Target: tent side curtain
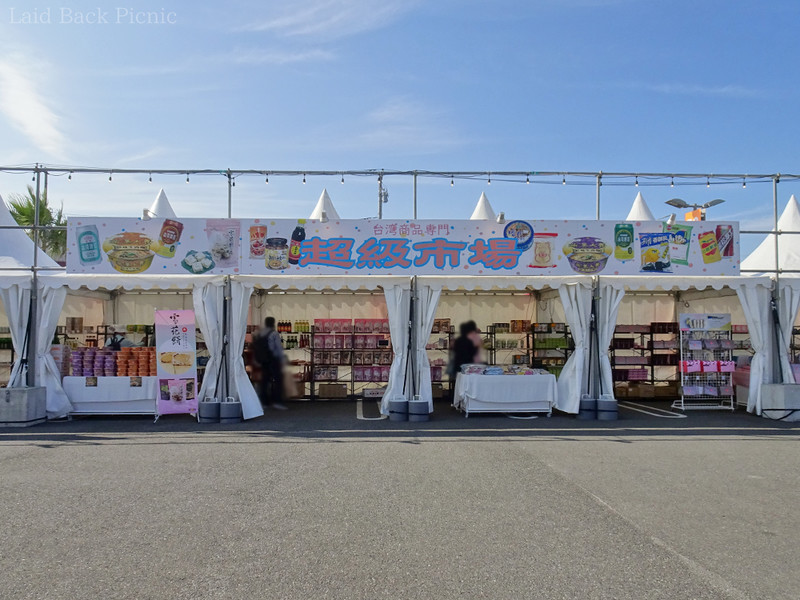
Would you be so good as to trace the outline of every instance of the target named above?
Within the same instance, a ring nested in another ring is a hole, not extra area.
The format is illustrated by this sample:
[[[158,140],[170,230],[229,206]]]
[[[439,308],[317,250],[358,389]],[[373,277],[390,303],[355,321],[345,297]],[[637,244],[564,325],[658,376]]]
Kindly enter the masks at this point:
[[[598,356],[600,363],[600,394],[614,394],[613,374],[609,354],[609,350],[616,324],[620,305],[626,291],[603,284],[602,279],[599,285],[599,299],[597,305],[597,313]]]
[[[206,366],[204,377],[198,396],[201,401],[207,398],[220,400],[219,393],[217,389],[219,375],[221,367],[221,355],[223,344],[222,317],[224,297],[224,287],[207,283],[196,285],[193,290],[193,302],[197,326],[201,332],[209,354],[209,360]]]
[[[38,318],[36,364],[36,380],[39,386],[46,386],[46,409],[48,418],[58,418],[66,416],[71,412],[73,408],[61,384],[61,374],[50,351],[51,345],[65,301],[67,292],[65,287],[53,289],[46,289],[42,291]]]
[[[391,342],[394,353],[394,357],[390,370],[389,380],[381,402],[381,414],[389,415],[389,399],[398,396],[406,396],[406,380],[408,361],[409,329],[408,325],[410,314],[411,291],[407,280],[405,285],[389,285],[383,288],[386,301],[390,331]]]
[[[761,390],[761,384],[771,382],[772,346],[770,339],[770,306],[771,292],[768,287],[761,286],[753,288],[745,286],[737,287],[737,293],[745,315],[751,340],[751,346],[754,353],[751,363],[748,402],[747,411],[762,415]]]
[[[15,360],[11,370],[9,381],[6,387],[24,387],[26,383],[27,371],[23,364],[23,345],[28,324],[30,303],[30,287],[11,286],[6,288],[0,288],[0,296],[8,320],[15,356]]]
[[[250,298],[253,290],[253,286],[234,280],[231,283],[231,315],[230,350],[232,365],[231,391],[233,396],[241,402],[244,420],[254,418],[264,414],[257,394],[247,374],[243,357]]]
[[[420,395],[420,399],[428,402],[429,412],[433,412],[433,400],[430,363],[426,346],[433,327],[437,308],[441,294],[441,289],[435,289],[425,286],[418,286],[417,291],[418,302],[414,314],[414,325],[416,332],[416,347],[415,351],[417,368],[417,388],[416,393]]]
[[[780,278],[779,289],[779,300],[780,344],[779,355],[782,367],[783,383],[796,383],[790,361],[790,348],[794,323],[800,308],[800,277]]]
[[[567,360],[558,379],[556,408],[567,413],[578,414],[581,395],[586,391],[587,387],[585,379],[587,366],[587,350],[589,346],[589,341],[592,287],[591,289],[591,279],[587,278],[585,282],[566,285],[559,287],[559,295],[564,308],[566,319],[571,331],[575,347],[574,351]]]

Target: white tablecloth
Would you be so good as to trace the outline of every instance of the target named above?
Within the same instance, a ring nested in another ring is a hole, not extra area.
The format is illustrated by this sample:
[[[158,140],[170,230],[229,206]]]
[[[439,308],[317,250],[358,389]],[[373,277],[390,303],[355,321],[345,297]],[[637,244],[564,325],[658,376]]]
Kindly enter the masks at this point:
[[[553,374],[530,375],[489,375],[471,374],[467,375],[458,373],[454,394],[454,406],[469,415],[470,412],[508,412],[513,413],[536,412],[545,412],[550,415],[557,398],[556,378]]]
[[[86,377],[63,377],[62,385],[73,407],[72,414],[156,414],[155,405],[158,388],[158,377],[141,377],[142,387],[130,387],[130,377],[121,376],[117,377],[97,377],[97,387],[86,387]]]

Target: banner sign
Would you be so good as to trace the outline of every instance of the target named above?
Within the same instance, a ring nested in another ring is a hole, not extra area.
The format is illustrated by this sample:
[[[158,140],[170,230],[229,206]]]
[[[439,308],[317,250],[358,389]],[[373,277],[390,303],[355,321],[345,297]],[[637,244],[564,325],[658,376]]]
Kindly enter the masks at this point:
[[[157,355],[158,394],[157,403],[157,414],[173,414],[196,413],[198,409],[197,391],[196,344],[194,310],[155,310],[155,332]]]
[[[731,314],[713,314],[691,313],[683,313],[679,315],[679,326],[682,331],[731,331]]]
[[[343,275],[509,275],[513,276],[580,275],[739,275],[739,228],[736,222],[686,222],[670,225],[657,221],[619,222],[615,221],[513,220],[504,223],[482,220],[342,220],[332,221],[275,219],[171,219],[82,218],[69,220],[67,264],[68,273],[177,274]]]

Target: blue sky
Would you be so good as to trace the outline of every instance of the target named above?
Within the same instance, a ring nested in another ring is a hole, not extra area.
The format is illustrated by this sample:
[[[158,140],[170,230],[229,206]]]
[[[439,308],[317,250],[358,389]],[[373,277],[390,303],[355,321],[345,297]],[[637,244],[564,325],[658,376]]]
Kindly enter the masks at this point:
[[[49,164],[125,168],[304,170],[415,169],[434,171],[475,170],[737,173],[800,173],[795,163],[800,91],[791,70],[800,56],[797,2],[582,0],[496,1],[332,0],[197,2],[126,2],[101,8],[106,24],[77,24],[79,16],[96,18],[98,2],[12,2],[0,10],[0,165]],[[71,214],[139,215],[163,186],[179,216],[225,216],[226,187],[222,177],[179,177],[113,176],[75,176],[71,182],[54,177],[50,195]],[[467,218],[483,190],[496,210],[529,218],[594,218],[595,187],[475,181],[420,179],[418,193],[420,218]],[[377,181],[372,178],[307,178],[279,178],[241,177],[234,192],[234,216],[307,216],[325,186],[343,218],[377,215]],[[744,227],[769,228],[772,208],[772,184],[692,186],[634,186],[632,181],[602,188],[602,218],[623,218],[639,190],[657,217],[671,212],[662,202],[677,195],[692,203],[725,198],[709,217],[740,220]],[[411,180],[389,178],[384,217],[411,217]],[[1,174],[0,195],[24,190],[31,177]],[[785,181],[779,188],[780,209],[800,185]],[[154,11],[163,23],[135,23],[147,11]],[[42,21],[49,8],[50,23],[25,23],[37,13]]]

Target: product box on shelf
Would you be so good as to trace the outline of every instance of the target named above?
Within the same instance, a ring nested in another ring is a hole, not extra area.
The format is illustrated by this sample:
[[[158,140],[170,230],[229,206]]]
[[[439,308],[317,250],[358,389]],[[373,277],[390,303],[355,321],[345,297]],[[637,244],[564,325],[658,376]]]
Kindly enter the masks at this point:
[[[317,395],[320,397],[332,399],[347,398],[347,388],[345,384],[327,383],[318,385]]]

